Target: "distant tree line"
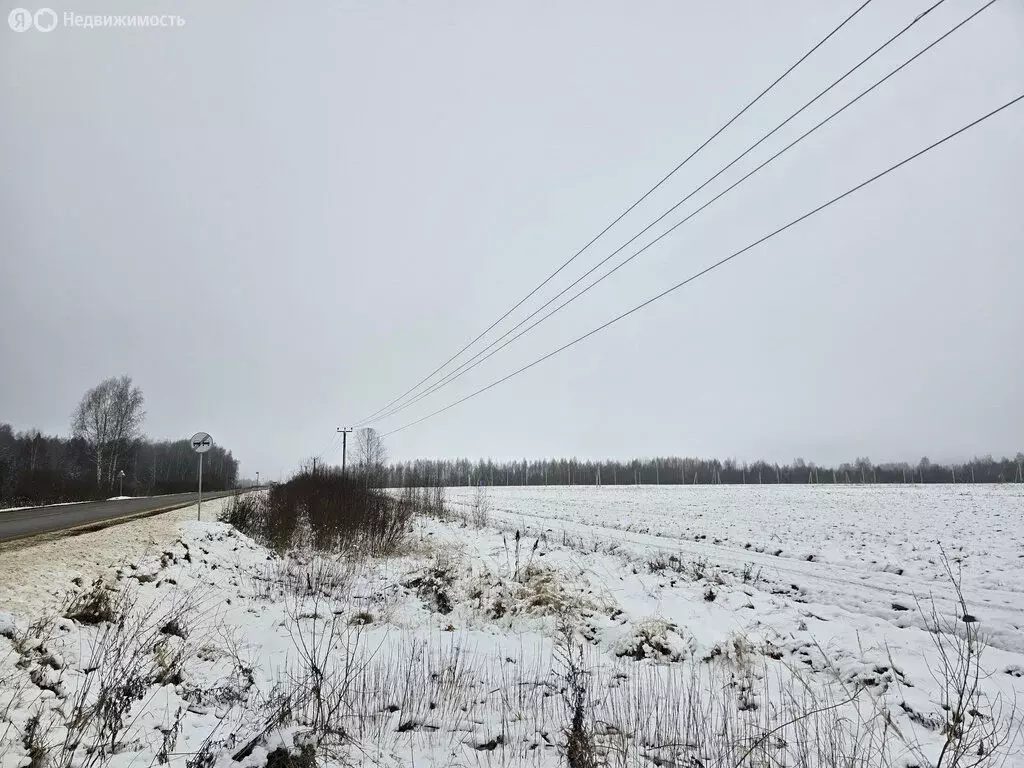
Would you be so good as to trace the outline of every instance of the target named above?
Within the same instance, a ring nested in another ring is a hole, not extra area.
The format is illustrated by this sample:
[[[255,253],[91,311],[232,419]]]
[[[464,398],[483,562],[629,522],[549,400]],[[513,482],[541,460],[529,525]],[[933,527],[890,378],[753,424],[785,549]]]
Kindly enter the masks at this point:
[[[105,380],[85,394],[73,414],[71,422],[72,433],[69,437],[42,435],[38,430],[15,432],[10,424],[0,423],[0,507],[107,498],[118,494],[122,487],[124,495],[147,495],[188,491],[197,487],[197,459],[187,439],[172,441],[152,441],[141,434],[144,398],[140,389],[133,385],[129,376]],[[203,487],[212,491],[236,487],[238,463],[229,451],[216,445],[204,456]]]
[[[425,459],[391,464],[383,470],[383,484],[392,487],[445,485],[619,485],[642,484],[785,484],[999,483],[1024,481],[1024,451],[1012,458],[995,459],[988,455],[959,464],[937,464],[924,457],[916,464],[892,462],[877,464],[865,457],[833,467],[820,466],[799,458],[788,464],[726,460],[673,457],[594,461],[571,458],[508,461],[434,460]]]

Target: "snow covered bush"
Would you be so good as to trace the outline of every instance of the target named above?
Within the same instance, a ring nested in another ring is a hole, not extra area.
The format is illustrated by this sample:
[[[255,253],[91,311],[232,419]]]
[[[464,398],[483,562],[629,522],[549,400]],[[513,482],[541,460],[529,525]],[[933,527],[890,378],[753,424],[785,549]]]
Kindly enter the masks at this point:
[[[650,619],[634,625],[631,633],[623,637],[615,644],[614,650],[615,656],[631,658],[638,661],[649,659],[659,663],[678,662],[692,655],[693,646],[692,638],[686,638],[680,628],[670,622],[660,619]]]

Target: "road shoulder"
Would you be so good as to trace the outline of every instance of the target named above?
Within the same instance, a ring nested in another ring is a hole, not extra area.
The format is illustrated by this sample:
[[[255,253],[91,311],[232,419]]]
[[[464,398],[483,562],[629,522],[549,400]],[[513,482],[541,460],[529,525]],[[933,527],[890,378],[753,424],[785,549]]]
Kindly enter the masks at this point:
[[[0,612],[9,612],[27,617],[37,615],[43,608],[58,604],[66,592],[74,586],[71,580],[77,577],[88,583],[122,562],[132,562],[172,544],[178,536],[179,523],[196,518],[196,506],[192,505],[170,511],[104,527],[98,531],[93,524],[74,531],[45,534],[0,545]],[[228,497],[203,502],[203,519],[215,519]]]

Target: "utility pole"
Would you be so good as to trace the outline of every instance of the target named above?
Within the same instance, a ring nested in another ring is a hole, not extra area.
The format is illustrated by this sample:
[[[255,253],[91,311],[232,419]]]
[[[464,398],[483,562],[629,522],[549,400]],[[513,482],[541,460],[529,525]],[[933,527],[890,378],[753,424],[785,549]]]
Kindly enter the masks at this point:
[[[351,428],[344,428],[337,428],[337,432],[343,434],[342,466],[342,475],[344,476],[346,472],[346,463],[347,441],[347,434],[354,430]]]

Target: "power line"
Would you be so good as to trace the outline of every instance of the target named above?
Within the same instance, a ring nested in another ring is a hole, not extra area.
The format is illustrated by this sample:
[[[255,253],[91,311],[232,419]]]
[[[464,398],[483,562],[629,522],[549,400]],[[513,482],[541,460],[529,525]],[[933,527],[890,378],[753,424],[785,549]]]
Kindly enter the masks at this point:
[[[568,349],[718,268],[822,211],[987,120],[1023,100],[1024,92],[1016,97],[893,165],[753,242],[724,258],[582,335],[520,368],[461,398],[433,412],[386,433],[382,437],[392,435],[419,424],[491,389]]]
[[[844,27],[873,1],[866,0],[863,3],[770,84],[652,187],[630,205],[600,232],[528,293],[528,294],[496,320],[482,332],[429,374],[404,393],[373,413],[353,423],[359,425],[366,423],[402,400],[432,378],[471,347],[527,301],[605,234],[623,219],[681,169],[695,156],[773,89],[794,70]]]
[[[578,284],[643,234],[676,210],[763,142],[903,34],[925,15],[945,1],[939,1],[917,16],[906,26],[786,119],[751,145],[747,149],[666,211],[645,228],[512,328],[439,381],[404,404],[396,407],[381,415],[381,419],[390,417],[450,384],[548,319],[697,215],[839,115],[959,29],[997,1],[991,0],[917,53],[750,171],[661,234],[522,331],[491,351],[486,351],[506,338]]]
[[[323,460],[325,459],[326,455],[333,453],[337,449],[339,441],[339,435],[333,432],[331,441],[326,448],[317,453],[313,454],[312,458]]]

